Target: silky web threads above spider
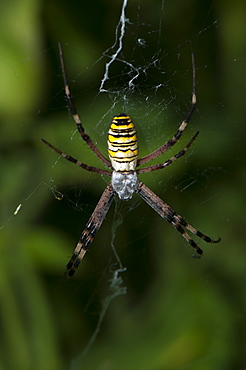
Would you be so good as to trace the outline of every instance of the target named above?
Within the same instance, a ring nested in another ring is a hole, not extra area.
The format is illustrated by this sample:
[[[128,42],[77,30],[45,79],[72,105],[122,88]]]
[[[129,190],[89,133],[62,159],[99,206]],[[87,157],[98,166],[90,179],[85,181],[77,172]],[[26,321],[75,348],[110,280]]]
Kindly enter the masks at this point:
[[[143,173],[151,172],[165,168],[184,155],[197,137],[199,132],[197,132],[183,149],[166,161],[159,164],[138,169],[137,167],[152,160],[165,152],[176,144],[181,137],[191,118],[196,107],[196,80],[194,56],[192,52],[192,66],[193,82],[191,106],[185,118],[180,124],[175,134],[159,148],[144,157],[138,159],[138,148],[136,131],[133,123],[128,115],[122,113],[114,117],[110,126],[108,134],[108,152],[110,160],[103,155],[86,132],[83,127],[71,96],[66,74],[62,48],[59,42],[59,49],[64,85],[65,94],[71,114],[82,138],[91,150],[109,170],[102,169],[84,164],[73,157],[63,152],[42,138],[42,141],[53,150],[72,163],[85,170],[99,174],[111,177],[111,181],[109,182],[82,233],[72,256],[67,265],[67,269],[66,273],[68,277],[73,276],[96,234],[100,228],[105,217],[116,194],[123,200],[130,200],[135,192],[154,210],[164,219],[173,226],[194,249],[199,256],[204,252],[188,234],[185,229],[198,237],[208,243],[218,243],[220,239],[214,240],[204,234],[186,222],[182,216],[181,216],[138,179],[137,175]]]
[[[112,166],[115,171],[124,172],[134,171],[136,167],[138,155],[138,148],[137,137],[135,127],[131,119],[127,114],[121,113],[113,118],[110,128],[108,132],[108,152],[111,162]]]

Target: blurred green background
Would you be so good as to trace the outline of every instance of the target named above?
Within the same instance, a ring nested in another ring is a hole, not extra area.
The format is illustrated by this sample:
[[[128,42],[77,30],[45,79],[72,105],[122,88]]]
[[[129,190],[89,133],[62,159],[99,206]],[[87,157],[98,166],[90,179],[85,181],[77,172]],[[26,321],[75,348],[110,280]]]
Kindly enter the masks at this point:
[[[246,370],[246,293],[246,272],[245,223],[244,217],[246,176],[244,154],[245,137],[246,47],[246,1],[180,1],[144,1],[129,0],[126,10],[127,21],[122,52],[110,70],[110,77],[105,86],[111,93],[97,93],[106,65],[115,49],[103,54],[115,41],[115,30],[120,18],[122,1],[59,1],[17,0],[0,4],[0,72],[1,164],[0,279],[1,315],[0,368],[17,370],[84,369],[113,370],[133,369],[160,370],[194,369],[199,370]],[[200,135],[187,155],[165,170],[141,176],[142,180],[190,223],[213,238],[222,237],[222,243],[212,246],[198,240],[205,253],[201,260],[191,258],[193,252],[177,232],[136,196],[129,203],[115,202],[76,275],[68,281],[62,281],[63,271],[83,229],[108,180],[81,170],[59,157],[39,141],[42,137],[87,164],[103,167],[81,140],[66,106],[57,46],[58,41],[63,42],[67,73],[76,105],[87,131],[106,155],[106,131],[113,115],[123,111],[131,115],[139,133],[140,155],[146,155],[174,133],[187,112],[191,95],[191,44],[196,58],[197,76],[198,108],[179,144],[157,163],[168,158],[186,145],[193,134],[199,129]],[[118,274],[120,280],[112,281],[115,272],[120,266],[113,252],[113,246],[125,271]],[[135,76],[128,63],[138,69],[139,75],[129,89],[129,80]],[[23,204],[16,216],[14,212],[19,204]]]

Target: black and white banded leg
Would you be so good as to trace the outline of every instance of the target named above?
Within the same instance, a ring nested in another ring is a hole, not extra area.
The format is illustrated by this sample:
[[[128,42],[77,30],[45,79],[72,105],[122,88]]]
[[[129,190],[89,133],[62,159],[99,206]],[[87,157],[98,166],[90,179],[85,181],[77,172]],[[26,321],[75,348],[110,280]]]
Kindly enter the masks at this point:
[[[69,277],[73,276],[80,263],[88,249],[89,246],[92,242],[95,236],[104,220],[112,202],[114,197],[115,193],[110,182],[105,189],[87,224],[81,236],[73,254],[70,260],[67,265],[67,276]]]
[[[146,203],[150,206],[163,218],[171,224],[178,231],[179,231],[189,244],[194,248],[198,255],[202,255],[203,252],[194,241],[188,234],[184,229],[185,227],[189,231],[203,240],[208,243],[218,243],[221,239],[214,240],[204,234],[193,227],[189,224],[169,206],[143,183],[139,182],[137,193],[143,198]]]
[[[94,153],[107,167],[112,168],[110,160],[107,159],[100,151],[94,143],[90,137],[85,131],[82,125],[80,118],[78,114],[74,103],[73,102],[70,90],[66,73],[64,59],[63,54],[62,45],[59,41],[58,45],[59,49],[60,60],[64,84],[65,96],[68,103],[69,109],[77,126],[77,128],[82,138]]]
[[[197,131],[185,148],[173,156],[173,157],[161,164],[154,165],[138,169],[136,171],[137,174],[145,173],[154,171],[162,169],[173,163],[176,160],[183,156],[187,151],[197,137],[199,133],[199,131]]]
[[[193,81],[192,86],[192,96],[190,108],[185,118],[181,123],[177,131],[174,136],[160,147],[153,152],[137,160],[137,166],[141,165],[155,158],[166,151],[174,145],[180,138],[182,134],[186,128],[196,108],[196,100],[197,102],[196,93],[196,69],[193,51],[191,54],[192,64]]]

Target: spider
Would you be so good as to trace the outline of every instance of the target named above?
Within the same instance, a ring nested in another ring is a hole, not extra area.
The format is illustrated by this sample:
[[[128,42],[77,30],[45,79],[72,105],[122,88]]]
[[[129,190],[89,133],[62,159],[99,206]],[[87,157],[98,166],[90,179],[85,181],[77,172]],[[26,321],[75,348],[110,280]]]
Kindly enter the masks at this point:
[[[82,138],[93,152],[111,171],[89,166],[66,154],[42,138],[44,143],[67,160],[86,170],[102,175],[110,176],[111,180],[106,187],[100,199],[82,233],[72,256],[67,265],[67,276],[72,277],[88,249],[106,216],[115,195],[117,194],[121,200],[127,200],[131,199],[134,192],[140,195],[146,203],[175,228],[195,250],[198,256],[202,255],[203,251],[188,234],[185,229],[202,239],[208,243],[218,243],[220,239],[214,240],[204,234],[189,224],[178,214],[143,183],[138,179],[137,175],[158,170],[165,168],[184,155],[197,137],[199,132],[193,136],[185,148],[163,163],[137,169],[137,167],[152,160],[172,147],[180,138],[188,123],[191,118],[196,107],[196,80],[194,54],[191,53],[193,77],[193,85],[191,105],[188,113],[180,125],[175,135],[158,149],[142,158],[138,158],[138,147],[136,131],[130,116],[122,113],[114,117],[110,126],[108,133],[108,159],[101,153],[84,129],[72,99],[65,69],[63,52],[61,43],[58,43],[59,53],[66,97],[70,111],[77,126],[77,128]]]

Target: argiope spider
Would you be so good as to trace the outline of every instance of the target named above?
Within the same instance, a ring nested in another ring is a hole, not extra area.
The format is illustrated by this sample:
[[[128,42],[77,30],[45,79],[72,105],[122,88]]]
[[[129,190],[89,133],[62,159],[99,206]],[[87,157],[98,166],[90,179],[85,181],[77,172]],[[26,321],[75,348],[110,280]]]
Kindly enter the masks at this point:
[[[113,118],[108,134],[108,148],[109,160],[102,154],[85,131],[83,127],[72,99],[69,88],[65,69],[63,53],[61,43],[59,43],[59,52],[64,83],[65,93],[69,108],[82,138],[93,152],[111,171],[89,166],[66,154],[55,147],[43,139],[43,142],[59,154],[69,161],[86,170],[100,174],[110,176],[111,180],[105,189],[82,234],[71,258],[67,265],[67,275],[70,277],[74,274],[94,238],[102,223],[116,194],[123,200],[127,200],[131,199],[134,192],[140,195],[145,201],[149,205],[162,217],[171,224],[186,240],[195,250],[201,256],[203,252],[183,228],[209,243],[218,243],[220,239],[214,240],[200,232],[189,224],[169,206],[137,178],[137,174],[145,173],[155,171],[166,167],[185,154],[196,138],[199,132],[195,134],[185,148],[164,163],[150,166],[144,168],[136,169],[138,166],[150,161],[166,151],[170,148],[179,140],[189,121],[196,107],[196,81],[194,55],[192,54],[193,86],[191,106],[189,112],[173,137],[152,153],[142,158],[138,159],[138,148],[136,132],[134,125],[130,117],[123,113],[118,115]]]

